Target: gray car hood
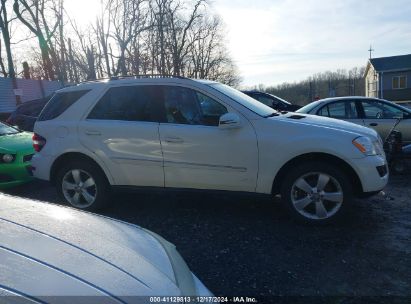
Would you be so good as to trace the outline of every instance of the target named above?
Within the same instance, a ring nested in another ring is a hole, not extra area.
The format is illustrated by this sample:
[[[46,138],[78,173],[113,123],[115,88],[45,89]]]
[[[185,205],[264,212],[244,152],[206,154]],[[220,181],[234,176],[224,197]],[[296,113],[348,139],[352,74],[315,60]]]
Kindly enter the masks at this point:
[[[341,120],[319,116],[299,113],[289,113],[278,117],[274,117],[271,119],[280,119],[284,121],[293,121],[297,123],[307,125],[320,127],[324,127],[338,130],[342,130],[348,132],[353,133],[358,136],[368,136],[374,139],[379,137],[376,131],[372,129],[352,123]],[[303,117],[299,120],[298,117]],[[298,118],[296,119],[292,117]]]
[[[37,297],[48,296],[104,296],[104,303],[128,302],[124,297],[133,296],[165,295],[169,296],[181,294],[168,253],[157,237],[136,226],[113,220],[108,218],[54,205],[20,199],[0,194],[0,294],[12,293]],[[59,303],[65,299],[61,298]]]

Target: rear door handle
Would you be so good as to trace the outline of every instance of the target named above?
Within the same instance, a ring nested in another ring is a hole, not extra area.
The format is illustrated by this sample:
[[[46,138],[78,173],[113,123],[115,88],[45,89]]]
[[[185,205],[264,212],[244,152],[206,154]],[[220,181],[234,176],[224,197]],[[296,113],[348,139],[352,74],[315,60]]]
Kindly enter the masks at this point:
[[[165,141],[168,143],[182,143],[185,141],[181,138],[175,137],[165,137]]]
[[[86,135],[91,136],[99,136],[102,134],[98,131],[86,130],[85,133]]]
[[[379,126],[378,125],[378,123],[370,123],[369,125],[373,127]]]

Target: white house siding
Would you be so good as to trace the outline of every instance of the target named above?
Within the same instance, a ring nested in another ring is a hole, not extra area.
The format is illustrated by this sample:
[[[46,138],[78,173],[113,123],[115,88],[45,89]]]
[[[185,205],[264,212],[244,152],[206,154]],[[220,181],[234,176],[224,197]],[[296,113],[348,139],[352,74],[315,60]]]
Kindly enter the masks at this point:
[[[376,75],[375,76],[375,71],[372,65],[371,65],[366,76],[365,82],[366,87],[365,88],[366,93],[366,97],[372,97],[376,98],[378,97],[379,85],[378,87],[379,82],[378,78],[378,74]],[[375,83],[374,85],[375,90],[373,90],[372,85],[370,84]]]
[[[13,91],[12,83],[11,79],[7,78],[1,78],[0,81],[0,113],[5,113],[12,112],[15,107],[15,97]]]
[[[20,98],[23,103],[27,101],[38,99],[42,98],[51,94],[63,86],[57,81],[36,80],[26,79],[17,79],[17,88],[23,90],[23,96]],[[16,108],[16,98],[14,94],[12,80],[8,78],[0,78],[0,113],[8,113],[13,112]],[[44,90],[44,96],[41,88],[42,83]]]
[[[43,80],[42,83],[43,83],[43,87],[45,92],[45,96],[48,96],[58,90],[62,88],[63,87],[60,82],[56,81],[47,81]]]

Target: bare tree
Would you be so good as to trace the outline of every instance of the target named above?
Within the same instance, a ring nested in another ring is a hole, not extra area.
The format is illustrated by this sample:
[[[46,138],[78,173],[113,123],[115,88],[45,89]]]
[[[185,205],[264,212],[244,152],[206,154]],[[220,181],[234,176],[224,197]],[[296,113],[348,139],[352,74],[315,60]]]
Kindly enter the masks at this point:
[[[7,77],[8,76],[8,72],[4,64],[4,61],[2,55],[2,42],[0,39],[0,63],[1,73],[5,76],[3,77]]]
[[[193,39],[190,40],[189,34],[193,29],[196,24],[196,21],[202,19],[203,17],[200,12],[200,7],[206,1],[202,0],[198,0],[194,5],[192,9],[187,18],[178,15],[178,10],[181,5],[180,3],[177,3],[173,9],[170,5],[168,9],[169,25],[169,29],[172,59],[173,61],[174,75],[180,75],[183,71],[183,67],[186,57],[190,51],[192,46],[196,41],[196,36],[192,36]]]
[[[60,67],[59,80],[63,82],[63,83],[67,81],[68,80],[67,69],[67,62],[66,57],[68,56],[66,48],[66,45],[64,37],[64,25],[65,27],[64,20],[64,0],[57,0],[54,4],[53,10],[54,10],[58,23],[59,39],[59,44],[60,48],[59,52],[60,56],[59,60],[60,62]],[[57,54],[56,56],[55,55],[56,59],[58,58]]]
[[[3,61],[1,61],[2,71],[5,77],[15,78],[15,70],[14,66],[12,53],[11,49],[10,24],[11,20],[9,18],[7,7],[7,0],[0,0],[0,30],[1,30],[7,57],[7,63],[8,67],[6,72],[4,66]]]
[[[51,28],[48,24],[48,19],[46,16],[46,5],[49,0],[15,0],[13,7],[15,13],[18,19],[37,37],[44,67],[45,77],[51,80],[55,80],[55,73],[51,56],[54,56],[53,61],[57,62],[55,52],[51,46],[50,40],[54,35],[59,25],[60,21],[55,19]],[[58,69],[58,66],[54,67]]]
[[[146,24],[147,17],[144,5],[147,0],[109,0],[112,13],[111,16],[111,22],[113,26],[113,30],[111,36],[114,40],[118,49],[118,60],[117,67],[115,70],[115,75],[121,74],[126,75],[129,73],[126,65],[126,53],[131,53],[129,47],[132,41],[133,41],[139,36],[141,32],[149,28]]]
[[[238,84],[240,80],[237,69],[226,50],[220,18],[210,15],[209,5],[206,0],[101,0],[101,12],[94,23],[83,29],[78,27],[75,19],[71,18],[64,10],[64,0],[13,0],[17,18],[38,40],[39,48],[32,51],[33,55],[30,61],[33,73],[37,76],[40,72],[45,78],[54,80],[57,75],[59,80],[77,82],[87,79],[117,75],[158,73],[219,80],[229,84]]]
[[[93,27],[94,33],[97,39],[100,55],[103,59],[105,64],[105,72],[109,77],[112,75],[109,56],[109,41],[112,22],[111,24],[111,11],[110,7],[111,1],[107,2],[107,3],[103,0],[101,0],[101,12],[99,17],[97,17],[96,23]]]

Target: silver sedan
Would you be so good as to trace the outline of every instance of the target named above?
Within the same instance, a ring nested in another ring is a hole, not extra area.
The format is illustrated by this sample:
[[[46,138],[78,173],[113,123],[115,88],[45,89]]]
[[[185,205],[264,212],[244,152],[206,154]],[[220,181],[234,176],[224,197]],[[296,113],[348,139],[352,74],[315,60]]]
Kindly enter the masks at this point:
[[[166,296],[170,297],[193,296],[213,296],[190,270],[174,246],[156,234],[134,225],[104,217],[59,206],[12,197],[0,194],[0,291],[1,303],[98,303],[150,303],[160,301],[153,297]]]
[[[358,97],[353,96],[349,97],[341,97],[324,99],[310,103],[296,112],[329,117],[343,120],[375,129],[379,133],[383,140],[388,136],[390,131],[400,117],[402,120],[395,129],[402,133],[403,141],[404,145],[411,144],[411,109],[407,108],[386,100],[372,98]]]

